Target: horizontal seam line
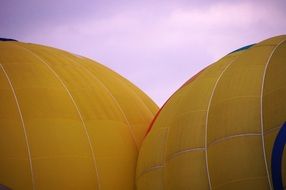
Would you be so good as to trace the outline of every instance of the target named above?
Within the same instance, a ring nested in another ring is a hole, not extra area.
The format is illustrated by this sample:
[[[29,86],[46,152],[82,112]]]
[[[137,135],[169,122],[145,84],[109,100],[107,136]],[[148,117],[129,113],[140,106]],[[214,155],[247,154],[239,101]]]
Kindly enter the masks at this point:
[[[203,151],[207,150],[203,147],[199,147],[197,148],[190,148],[184,149],[180,151],[173,153],[168,156],[167,161],[174,159],[182,154],[190,152]]]
[[[216,188],[221,187],[225,185],[234,183],[238,182],[251,180],[256,179],[260,179],[267,178],[266,174],[265,176],[261,177],[263,176],[259,177],[254,177],[244,178],[236,180],[232,180],[226,183],[220,184],[214,188]]]
[[[244,98],[261,98],[258,96],[237,96],[229,98],[228,98],[221,101],[213,104],[213,106],[217,105],[224,102],[230,101],[235,99]]]
[[[273,128],[265,130],[264,129],[264,134],[268,134],[276,130],[281,128],[281,126],[279,126],[274,128]]]
[[[272,89],[274,90],[269,91],[264,93],[263,96],[264,97],[273,93],[279,90],[286,88],[286,86],[283,86],[283,87]]]
[[[208,142],[208,146],[222,142],[235,138],[239,137],[250,136],[258,136],[262,134],[260,133],[241,133],[243,134],[239,134],[227,136],[214,140],[209,143]]]
[[[154,165],[149,168],[144,170],[138,177],[135,178],[138,179],[144,175],[158,169],[163,168],[163,165],[159,164],[161,165]]]

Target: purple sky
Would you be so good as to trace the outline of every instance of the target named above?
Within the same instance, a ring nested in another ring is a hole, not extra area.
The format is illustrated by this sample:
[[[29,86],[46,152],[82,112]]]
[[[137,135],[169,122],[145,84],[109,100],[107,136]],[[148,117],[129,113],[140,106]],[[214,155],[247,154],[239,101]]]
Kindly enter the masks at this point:
[[[179,0],[175,1],[157,0],[128,0],[124,1],[114,0],[49,0],[45,1],[39,0],[1,0],[0,13],[0,37],[13,38],[20,41],[36,43],[52,46],[94,59],[123,75],[144,91],[160,106],[188,79],[200,70],[230,52],[243,46],[257,42],[269,37],[286,33],[286,0],[277,1],[273,0],[265,1],[261,0],[245,1],[214,1],[210,0],[204,1]]]

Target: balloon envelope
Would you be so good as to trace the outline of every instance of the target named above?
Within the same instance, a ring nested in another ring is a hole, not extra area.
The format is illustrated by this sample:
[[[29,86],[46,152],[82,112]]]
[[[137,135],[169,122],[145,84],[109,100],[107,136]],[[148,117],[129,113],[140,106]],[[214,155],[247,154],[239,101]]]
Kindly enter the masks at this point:
[[[116,189],[129,190],[134,189],[134,181],[137,153],[150,121],[157,110],[157,106],[140,90],[124,78],[95,61],[60,50],[44,46],[7,40],[0,42],[0,185],[16,190],[57,190],[72,189],[95,190]]]
[[[253,45],[238,49],[206,68],[184,84],[166,103],[158,114],[149,133],[144,141],[140,151],[138,160],[136,182],[138,190],[161,189],[194,189],[198,190],[205,189],[272,189],[271,157],[274,141],[281,127],[286,120],[286,36],[277,36]],[[282,176],[284,187],[286,184],[286,158],[285,153],[282,163]]]

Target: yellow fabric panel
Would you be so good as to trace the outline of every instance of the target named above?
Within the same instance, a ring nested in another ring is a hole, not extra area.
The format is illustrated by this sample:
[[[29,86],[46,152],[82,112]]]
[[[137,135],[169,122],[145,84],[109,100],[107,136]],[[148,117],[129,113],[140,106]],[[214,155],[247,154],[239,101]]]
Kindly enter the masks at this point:
[[[266,71],[263,95],[262,109],[263,113],[264,135],[266,155],[269,171],[271,171],[271,157],[273,144],[278,132],[280,128],[286,121],[286,104],[285,100],[286,94],[286,64],[285,66],[286,60],[286,54],[282,52],[286,52],[286,41],[285,43],[286,38],[284,38],[284,42],[280,44],[274,52],[270,60]],[[282,166],[283,179],[283,183],[285,186],[286,182],[285,163],[283,168]],[[285,162],[286,152],[284,151],[284,164]]]
[[[52,189],[96,189],[96,183],[99,183],[95,177],[95,172],[93,171],[93,167],[91,163],[93,159],[86,157],[80,155],[78,156],[67,155],[69,156],[49,157],[50,158],[33,159],[33,163],[36,180],[36,189],[41,189],[45,190]]]
[[[254,177],[256,178],[252,178],[245,180],[247,179],[240,181],[239,180],[235,181],[225,184],[220,187],[214,189],[221,189],[230,190],[228,189],[235,190],[242,190],[240,189],[250,190],[257,189],[262,190],[269,189],[269,185],[267,181],[267,178],[263,177],[259,178],[258,176],[258,178]]]
[[[208,144],[216,140],[233,135],[252,133],[258,133],[261,131],[260,120],[260,99],[262,78],[265,65],[274,47],[270,46],[254,47],[243,54],[235,61],[229,67],[222,76],[215,90],[214,96],[211,101],[208,126]]]
[[[52,48],[31,44],[15,42],[0,43],[0,61],[7,72],[13,84],[22,111],[30,145],[35,189],[104,189],[120,189],[125,190],[134,189],[135,168],[136,164],[138,149],[157,108],[155,104],[142,92],[124,78],[95,62],[75,56],[66,52]],[[14,189],[31,189],[31,180],[29,174],[29,165],[22,164],[10,170],[0,165],[0,171],[10,171],[12,175],[20,175],[20,179],[9,177],[0,182],[5,185]],[[19,118],[8,111],[16,108],[14,104],[8,102],[3,111],[16,122],[15,118]],[[1,83],[0,89],[5,88],[4,98],[11,92],[7,91],[7,80],[5,85]],[[20,170],[22,166],[28,180],[18,171],[11,172],[14,169]],[[9,123],[0,119],[0,126],[10,127]],[[4,128],[3,134],[8,135],[9,130]],[[5,144],[1,142],[0,147],[7,148]],[[6,158],[0,154],[0,160]],[[7,136],[12,140],[17,137]],[[9,164],[18,164],[14,162],[9,161]],[[25,163],[29,156],[25,155]],[[19,146],[25,146],[22,141]],[[23,149],[24,153],[27,154],[27,150]],[[18,132],[23,136],[23,131]],[[21,129],[18,123],[16,126]]]
[[[161,179],[163,176],[163,172],[164,171],[155,169],[153,172],[153,170],[147,173],[145,173],[137,179],[137,185],[136,190],[157,190],[164,189],[162,181],[157,179]]]
[[[180,154],[175,157],[168,159],[167,162],[166,170],[165,175],[165,188],[163,188],[167,190],[180,189],[190,189],[191,186],[194,189],[209,189],[208,184],[208,183],[205,172],[206,170],[205,159],[205,155],[204,150],[200,150],[202,151],[193,151],[195,152],[190,151],[185,153]]]
[[[140,150],[139,155],[140,158],[137,163],[137,169],[136,173],[137,179],[141,178],[139,177],[146,174],[145,173],[153,172],[156,170],[161,170],[161,168],[165,159],[165,152],[166,144],[165,146],[168,130],[167,132],[167,128],[161,128],[157,129],[155,127],[153,131],[152,129],[152,133],[149,133],[148,138],[145,139],[143,144]],[[163,182],[162,181],[158,179],[157,180],[161,183]],[[155,137],[156,141],[154,142]]]
[[[27,147],[24,134],[20,116],[13,93],[12,89],[6,76],[1,66],[0,67],[0,130],[0,166],[1,170],[0,175],[0,184],[4,184],[6,182],[14,185],[10,188],[17,189],[22,189],[26,187],[32,190],[32,184],[30,168],[27,151]],[[16,184],[13,184],[13,180],[20,181]],[[1,58],[0,63],[1,65]]]
[[[98,162],[100,174],[101,187],[104,187],[101,189],[123,189],[121,190],[128,189],[135,189],[134,179],[135,175],[135,171],[134,166],[136,163],[134,157],[130,158],[126,157],[118,157],[117,159],[110,157],[106,157],[102,158],[97,158]]]
[[[255,135],[253,136],[244,136],[228,139],[215,143],[208,147],[208,159],[209,173],[211,177],[211,182],[213,189],[229,189],[229,184],[239,182],[239,183],[232,185],[238,189],[243,187],[247,189],[256,189],[257,186],[261,186],[257,182],[263,182],[263,189],[268,189],[268,185],[264,162],[260,135]],[[252,179],[257,179],[260,178],[264,178],[261,180],[251,182]],[[248,183],[247,184],[247,188],[245,187],[244,182]]]
[[[279,46],[273,54],[269,63],[266,74],[265,79],[263,97],[263,108],[264,128],[265,132],[271,129],[279,127],[285,122],[286,118],[285,116],[286,112],[286,103],[284,100],[286,93],[286,74],[285,76],[286,68],[285,62],[286,60],[286,56],[284,52],[286,51],[286,42],[285,42]]]
[[[91,138],[94,143],[97,167],[99,173],[99,177],[101,185],[103,189],[133,189],[134,185],[133,181],[135,177],[135,169],[137,157],[137,151],[136,146],[132,137],[129,130],[128,126],[121,122],[97,120],[87,121],[87,127],[91,130],[89,130]],[[108,141],[107,139],[113,139]]]

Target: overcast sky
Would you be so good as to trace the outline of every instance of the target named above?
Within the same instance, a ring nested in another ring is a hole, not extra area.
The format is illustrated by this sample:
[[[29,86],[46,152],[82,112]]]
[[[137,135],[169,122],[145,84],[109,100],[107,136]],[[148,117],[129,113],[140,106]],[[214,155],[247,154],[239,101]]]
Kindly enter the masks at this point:
[[[208,65],[230,52],[243,46],[254,43],[273,36],[286,33],[286,0],[280,0],[226,1],[199,0],[201,1],[185,0],[170,1],[162,0],[100,0],[1,0],[0,13],[0,37],[13,38],[21,41],[42,44],[62,49],[94,59],[114,70],[128,79],[144,91],[160,106],[189,78]]]

